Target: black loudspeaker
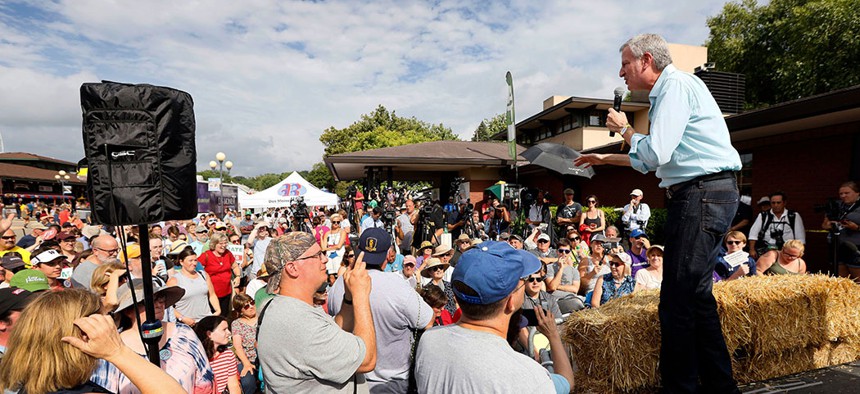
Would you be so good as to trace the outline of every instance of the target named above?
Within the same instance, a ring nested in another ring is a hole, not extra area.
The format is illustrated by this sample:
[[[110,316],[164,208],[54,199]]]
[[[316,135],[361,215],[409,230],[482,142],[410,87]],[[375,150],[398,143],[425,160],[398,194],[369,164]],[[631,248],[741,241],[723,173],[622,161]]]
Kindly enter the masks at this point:
[[[134,85],[103,81],[102,83],[86,83],[81,86],[81,103],[83,114],[83,142],[88,168],[87,184],[93,219],[97,223],[115,225],[146,224],[167,220],[183,220],[197,216],[195,122],[192,98],[188,93],[171,88],[148,85]]]

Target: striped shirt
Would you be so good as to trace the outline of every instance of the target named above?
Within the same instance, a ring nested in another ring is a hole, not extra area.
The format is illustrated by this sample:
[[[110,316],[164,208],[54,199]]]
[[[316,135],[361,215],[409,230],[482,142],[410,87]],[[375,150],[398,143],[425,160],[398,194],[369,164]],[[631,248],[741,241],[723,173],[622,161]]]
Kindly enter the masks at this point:
[[[228,379],[232,376],[238,376],[237,360],[235,355],[232,350],[228,349],[220,353],[213,359],[209,361],[214,374],[215,393],[222,393],[227,387]]]

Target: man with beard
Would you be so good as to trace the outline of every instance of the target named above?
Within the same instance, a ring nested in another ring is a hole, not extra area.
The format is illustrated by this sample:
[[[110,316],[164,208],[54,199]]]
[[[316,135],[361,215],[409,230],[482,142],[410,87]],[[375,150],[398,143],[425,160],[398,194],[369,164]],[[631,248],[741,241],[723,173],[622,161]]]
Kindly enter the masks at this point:
[[[89,257],[81,262],[74,270],[71,279],[72,287],[79,288],[90,289],[92,275],[96,268],[105,262],[112,261],[118,257],[119,246],[115,238],[108,235],[100,235],[92,240],[93,252]]]

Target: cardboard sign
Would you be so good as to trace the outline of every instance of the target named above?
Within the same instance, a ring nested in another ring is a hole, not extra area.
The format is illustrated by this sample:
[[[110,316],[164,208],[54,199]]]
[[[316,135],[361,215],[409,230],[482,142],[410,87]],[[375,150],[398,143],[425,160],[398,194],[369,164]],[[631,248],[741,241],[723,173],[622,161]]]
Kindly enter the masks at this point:
[[[244,264],[244,246],[240,245],[229,244],[226,249],[231,252],[238,263],[240,267]]]
[[[725,261],[728,262],[731,267],[734,268],[738,266],[743,263],[747,263],[749,259],[749,254],[740,249],[739,251],[724,256]]]

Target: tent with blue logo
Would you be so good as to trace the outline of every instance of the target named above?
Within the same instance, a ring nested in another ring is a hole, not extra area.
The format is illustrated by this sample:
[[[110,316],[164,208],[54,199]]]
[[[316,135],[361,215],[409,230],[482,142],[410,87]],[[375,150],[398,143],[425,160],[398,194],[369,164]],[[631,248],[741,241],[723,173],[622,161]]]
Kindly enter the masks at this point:
[[[290,206],[298,197],[303,197],[305,203],[309,206],[318,206],[335,207],[338,203],[339,199],[336,194],[325,192],[315,187],[295,171],[285,179],[271,187],[262,191],[251,194],[239,193],[239,205],[241,209],[266,208],[274,208]]]

